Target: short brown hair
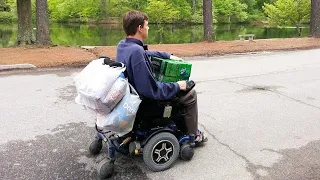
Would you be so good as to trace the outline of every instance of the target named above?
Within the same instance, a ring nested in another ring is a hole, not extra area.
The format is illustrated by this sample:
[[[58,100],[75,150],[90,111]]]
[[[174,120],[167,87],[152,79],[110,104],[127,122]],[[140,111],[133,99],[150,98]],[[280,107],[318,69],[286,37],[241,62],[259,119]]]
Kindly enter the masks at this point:
[[[126,34],[129,35],[135,35],[137,31],[137,27],[140,25],[144,26],[144,21],[148,21],[148,17],[146,13],[141,12],[139,11],[133,10],[126,12],[126,13],[123,18],[123,28]]]

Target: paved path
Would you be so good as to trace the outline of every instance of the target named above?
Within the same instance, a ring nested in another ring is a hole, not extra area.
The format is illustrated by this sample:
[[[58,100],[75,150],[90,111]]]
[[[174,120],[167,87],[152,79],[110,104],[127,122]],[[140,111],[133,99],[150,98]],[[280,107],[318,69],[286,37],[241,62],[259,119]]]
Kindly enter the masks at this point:
[[[147,170],[140,157],[134,158],[122,157],[117,160],[116,174],[113,179],[185,179],[239,180],[264,179],[320,179],[320,120],[320,49],[304,51],[250,54],[213,57],[196,57],[187,59],[192,61],[193,65],[192,78],[197,81],[196,90],[198,91],[200,128],[205,130],[209,135],[209,141],[206,147],[197,149],[194,157],[191,162],[178,161],[173,168],[163,172],[154,173]],[[5,180],[22,179],[96,179],[95,165],[103,158],[104,154],[94,157],[88,155],[86,143],[94,136],[94,123],[93,116],[74,103],[75,89],[71,80],[80,69],[58,70],[47,69],[36,72],[1,72],[0,77],[0,110],[0,177]]]

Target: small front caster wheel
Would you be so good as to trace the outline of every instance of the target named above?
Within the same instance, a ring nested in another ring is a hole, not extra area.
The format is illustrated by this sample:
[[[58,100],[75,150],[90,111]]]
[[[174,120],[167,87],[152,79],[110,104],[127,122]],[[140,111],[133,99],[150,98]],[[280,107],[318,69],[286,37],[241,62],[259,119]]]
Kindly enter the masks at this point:
[[[183,144],[180,149],[180,158],[183,160],[187,160],[185,161],[191,160],[194,155],[194,150],[191,146],[190,144]]]
[[[89,152],[93,155],[94,155],[98,154],[101,150],[103,145],[102,144],[102,140],[100,139],[95,139],[91,141],[89,145]]]

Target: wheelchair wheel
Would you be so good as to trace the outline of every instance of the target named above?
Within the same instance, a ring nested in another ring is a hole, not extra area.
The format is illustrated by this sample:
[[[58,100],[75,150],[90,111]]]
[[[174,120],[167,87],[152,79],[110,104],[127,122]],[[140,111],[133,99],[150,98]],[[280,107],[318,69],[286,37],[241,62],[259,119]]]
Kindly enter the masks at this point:
[[[188,144],[183,144],[181,147],[180,153],[180,157],[181,159],[186,161],[191,160],[194,155],[194,150],[191,146],[191,145],[187,143]]]
[[[103,145],[102,146],[102,141],[101,139],[97,139],[97,138],[93,140],[89,143],[89,150],[90,154],[94,155],[98,154],[101,150]]]
[[[98,165],[97,167],[97,171],[98,175],[101,179],[105,179],[109,178],[113,175],[114,171],[114,161],[112,160],[107,159],[103,159]]]
[[[144,147],[143,150],[143,159],[146,165],[153,171],[162,171],[167,169],[171,167],[178,157],[179,155],[180,147],[177,139],[173,134],[166,132],[162,132],[158,134],[157,134],[150,139]]]

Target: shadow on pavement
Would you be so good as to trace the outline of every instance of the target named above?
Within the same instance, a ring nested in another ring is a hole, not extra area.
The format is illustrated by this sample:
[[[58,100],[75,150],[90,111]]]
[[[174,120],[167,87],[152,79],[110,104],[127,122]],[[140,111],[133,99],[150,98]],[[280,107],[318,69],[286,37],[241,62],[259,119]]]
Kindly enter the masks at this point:
[[[95,132],[94,128],[86,126],[86,123],[71,123],[69,124],[61,125],[52,130],[54,134],[49,134],[37,136],[34,140],[24,141],[12,141],[6,144],[0,145],[0,159],[1,179],[5,180],[22,179],[76,179],[98,179],[96,171],[97,164],[106,156],[106,151],[103,149],[100,155],[94,157],[87,152],[88,143],[94,136]],[[131,158],[123,156],[120,156],[116,162],[116,167],[114,176],[110,179],[148,179],[145,173],[144,174]]]

